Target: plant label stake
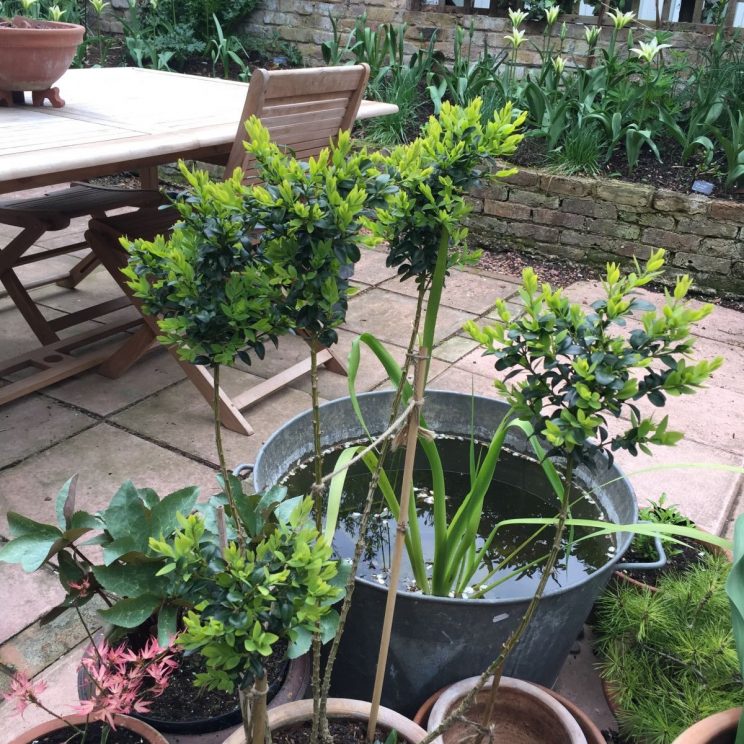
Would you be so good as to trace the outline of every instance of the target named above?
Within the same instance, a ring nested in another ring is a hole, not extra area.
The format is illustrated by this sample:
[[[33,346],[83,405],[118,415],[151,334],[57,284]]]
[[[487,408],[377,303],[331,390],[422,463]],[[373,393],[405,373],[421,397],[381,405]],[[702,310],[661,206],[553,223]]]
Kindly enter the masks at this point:
[[[406,427],[406,449],[400,498],[400,504],[396,536],[389,577],[387,598],[383,622],[380,646],[367,733],[367,742],[374,742],[375,733],[389,648],[404,545],[408,522],[409,501],[413,483],[413,472],[419,428],[420,410],[422,406],[428,365],[428,349],[421,347],[414,364],[414,404],[408,416]]]

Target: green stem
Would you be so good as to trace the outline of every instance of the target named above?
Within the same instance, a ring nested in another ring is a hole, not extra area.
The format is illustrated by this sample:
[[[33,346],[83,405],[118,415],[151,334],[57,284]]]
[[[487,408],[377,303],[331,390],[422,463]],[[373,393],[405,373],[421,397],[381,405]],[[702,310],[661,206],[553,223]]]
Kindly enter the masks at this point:
[[[431,282],[424,321],[423,339],[421,345],[426,349],[429,356],[425,364],[424,386],[428,378],[430,359],[433,352],[436,323],[447,269],[450,237],[446,227],[442,227],[437,253],[437,258]],[[412,348],[409,353],[414,353]]]
[[[213,413],[215,441],[220,469],[224,484],[225,492],[231,511],[237,534],[238,544],[241,548],[245,546],[244,532],[238,513],[230,479],[227,469],[222,438],[220,408],[220,365],[215,363],[212,367],[213,377]]]
[[[499,655],[488,667],[468,694],[463,698],[458,706],[446,717],[444,721],[426,736],[419,744],[430,744],[441,735],[455,722],[462,719],[475,701],[478,694],[492,677],[492,686],[483,722],[487,727],[492,719],[493,708],[499,684],[507,657],[516,646],[527,628],[537,608],[561,552],[563,534],[570,504],[570,496],[573,479],[573,460],[569,453],[566,469],[565,486],[553,543],[538,586],[519,624],[504,644]]]
[[[317,341],[313,338],[310,345],[311,363],[311,391],[314,461],[314,481],[312,489],[314,504],[315,522],[318,532],[322,534],[323,526],[322,522],[323,510],[322,496],[324,491],[322,479],[322,469],[323,461],[321,447],[321,436],[319,402],[317,351]],[[321,721],[321,641],[319,633],[315,632],[312,639],[312,678],[311,685],[313,697],[313,715],[310,744],[317,744],[320,732],[325,730],[326,726],[325,721]]]

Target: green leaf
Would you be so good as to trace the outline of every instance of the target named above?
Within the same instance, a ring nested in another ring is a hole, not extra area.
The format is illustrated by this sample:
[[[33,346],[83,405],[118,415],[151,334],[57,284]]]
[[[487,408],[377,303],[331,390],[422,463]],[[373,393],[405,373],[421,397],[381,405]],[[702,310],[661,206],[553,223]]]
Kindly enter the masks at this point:
[[[65,530],[69,528],[75,505],[76,489],[78,478],[78,474],[74,474],[62,487],[58,493],[56,499],[55,509],[58,525],[61,530]]]
[[[115,538],[130,537],[146,545],[149,534],[149,521],[146,508],[141,499],[138,491],[131,481],[125,481],[117,491],[103,515],[107,531]]]
[[[177,528],[178,524],[176,514],[188,515],[194,509],[199,493],[199,488],[195,486],[190,486],[168,494],[159,503],[152,508],[151,515],[152,522],[150,529],[150,535],[157,538],[168,537]]]
[[[287,654],[289,659],[296,659],[308,652],[311,646],[312,638],[312,633],[304,627],[300,626],[295,628],[291,631],[289,644]]]
[[[112,565],[98,566],[93,566],[93,572],[96,579],[106,590],[120,597],[131,597],[149,594],[163,585],[163,581],[156,578],[156,574],[163,562],[144,564],[134,564],[116,563]]]
[[[178,607],[173,604],[164,604],[161,608],[158,614],[158,641],[160,645],[164,647],[171,644],[178,631],[177,623],[178,617]]]
[[[36,521],[15,512],[8,512],[7,518],[11,534],[14,537],[28,536],[47,537],[53,537],[57,538],[62,536],[62,531],[52,525]]]
[[[150,617],[157,608],[160,602],[159,597],[147,594],[139,597],[122,599],[111,607],[100,611],[99,614],[106,620],[116,626],[126,628],[133,628],[137,627]]]
[[[19,563],[26,572],[32,572],[40,568],[55,552],[55,546],[65,544],[58,538],[27,535],[12,540],[0,550],[0,561],[11,563]]]

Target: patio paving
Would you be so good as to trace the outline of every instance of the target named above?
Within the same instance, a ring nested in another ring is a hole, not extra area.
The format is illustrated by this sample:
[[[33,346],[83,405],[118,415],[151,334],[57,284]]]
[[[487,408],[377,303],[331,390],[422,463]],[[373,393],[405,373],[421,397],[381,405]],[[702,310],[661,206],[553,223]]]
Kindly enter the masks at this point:
[[[189,483],[198,484],[205,499],[215,488],[216,455],[209,407],[162,348],[149,354],[119,379],[111,380],[92,371],[53,386],[0,409],[0,541],[9,537],[5,514],[12,509],[44,521],[52,517],[55,492],[72,473],[79,472],[78,507],[94,511],[107,502],[120,483],[128,477],[163,494]],[[718,307],[696,332],[700,356],[724,355],[726,362],[703,393],[669,401],[670,427],[688,432],[678,448],[657,449],[652,459],[620,455],[617,459],[630,476],[641,503],[667,493],[669,499],[703,527],[721,535],[728,533],[733,518],[742,511],[742,476],[726,470],[683,469],[636,472],[668,463],[717,463],[729,466],[744,466],[744,316]],[[0,618],[0,665],[44,676],[50,683],[52,701],[68,704],[75,700],[74,673],[83,640],[73,616],[60,618],[42,629],[37,620],[60,599],[60,589],[51,570],[30,578],[15,567],[0,563],[0,582],[7,596]],[[518,278],[471,270],[454,272],[445,291],[429,386],[493,396],[493,365],[460,330],[465,319],[487,319],[497,297],[509,299],[512,309],[518,308]],[[347,324],[340,332],[338,350],[345,357],[356,334],[367,330],[390,343],[393,355],[402,360],[415,305],[413,284],[400,284],[380,251],[366,251],[353,277],[359,293],[351,300]],[[255,433],[251,438],[225,431],[225,446],[230,463],[252,461],[264,440],[283,422],[311,406],[307,376],[246,412]],[[613,723],[598,689],[590,652],[584,642],[581,653],[569,658],[557,689],[579,702],[601,727]],[[98,270],[74,292],[46,286],[31,293],[56,317],[117,293],[107,274]],[[229,370],[224,377],[228,392],[244,389],[290,365],[307,354],[304,342],[288,338],[262,362]],[[0,360],[35,346],[30,333],[8,298],[0,299]],[[365,349],[357,387],[366,390],[387,386],[384,370]],[[0,738],[10,737],[38,719],[39,711],[29,710],[23,722],[0,702]],[[326,400],[346,394],[346,379],[324,370],[320,374],[321,396]],[[572,300],[590,303],[600,289],[596,282],[579,282],[566,290]],[[225,733],[199,739],[203,743],[224,741]],[[171,742],[197,741],[192,737],[170,737]],[[0,676],[0,689],[7,688],[7,680]],[[657,303],[659,295],[647,295]]]

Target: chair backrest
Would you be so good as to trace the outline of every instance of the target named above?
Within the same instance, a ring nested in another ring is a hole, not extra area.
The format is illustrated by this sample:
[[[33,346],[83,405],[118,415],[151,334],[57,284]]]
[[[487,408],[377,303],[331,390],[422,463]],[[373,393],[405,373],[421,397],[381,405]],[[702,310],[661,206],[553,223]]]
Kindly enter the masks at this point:
[[[370,69],[366,63],[352,66],[306,68],[270,71],[260,68],[253,72],[236,137],[227,164],[227,174],[239,166],[245,173],[247,183],[256,180],[255,161],[244,149],[243,143],[247,135],[243,123],[252,115],[257,115],[269,130],[272,140],[303,160],[315,155],[342,131],[351,129],[357,114],[369,76]]]

